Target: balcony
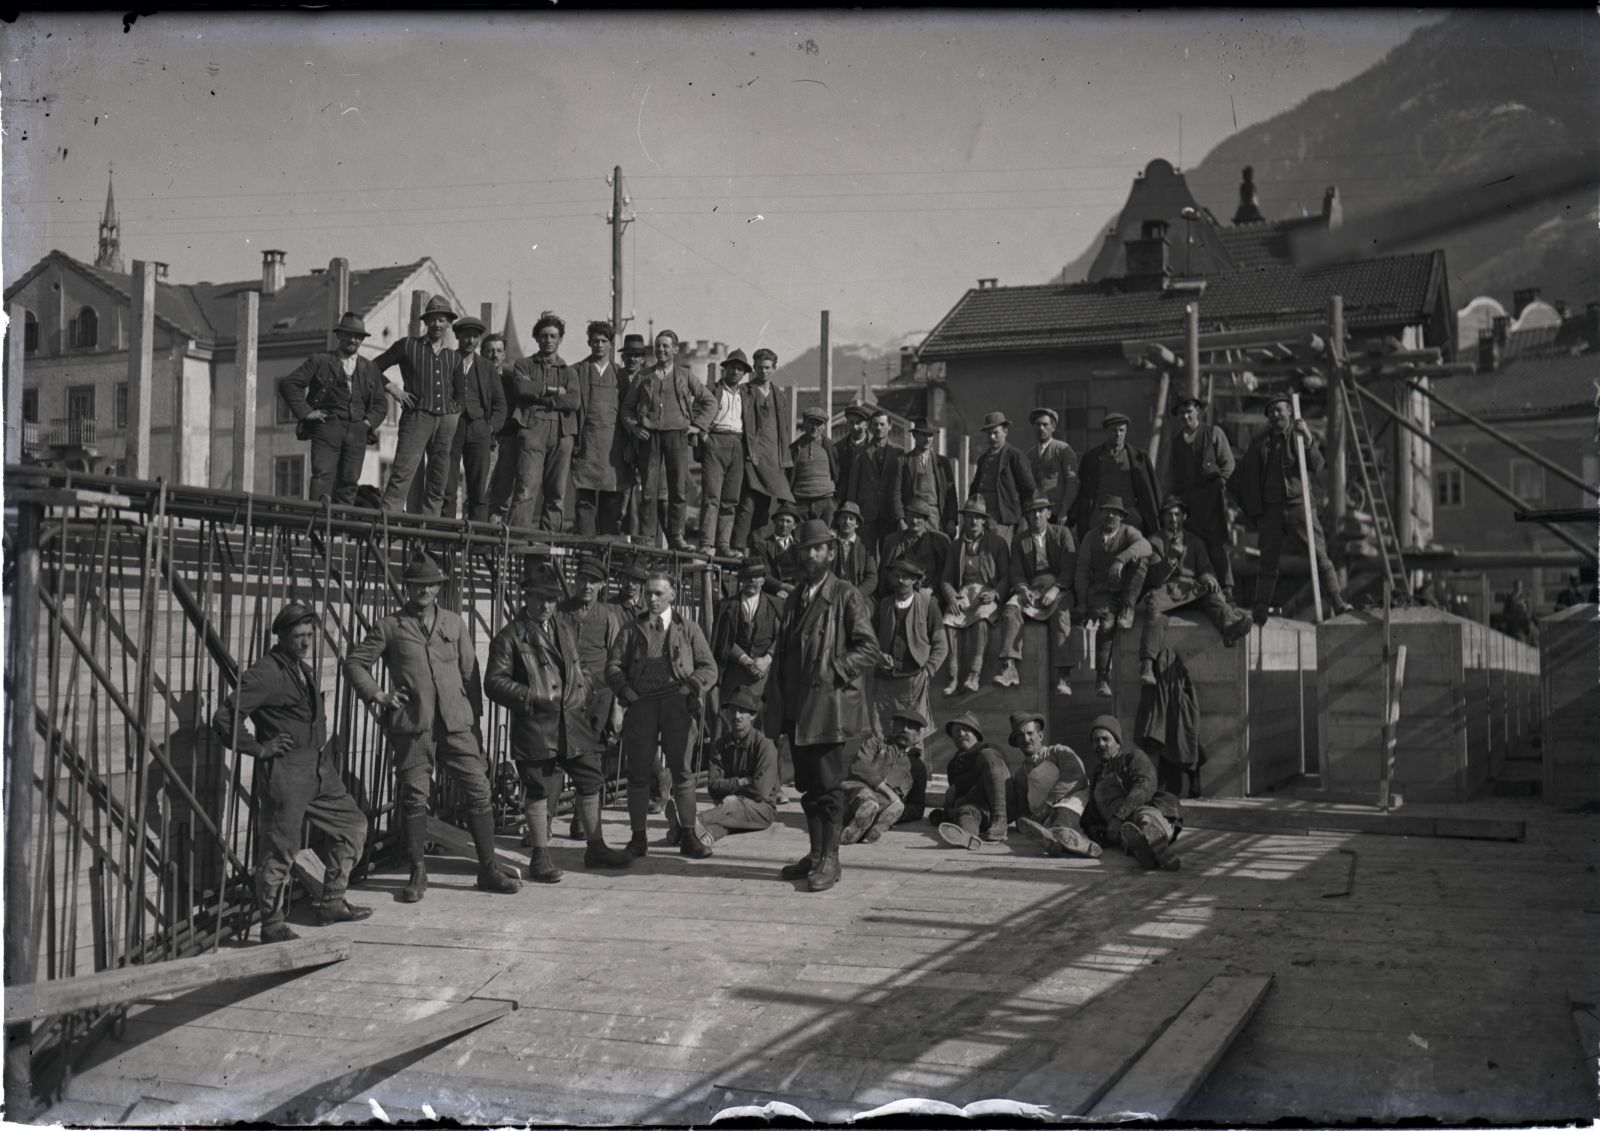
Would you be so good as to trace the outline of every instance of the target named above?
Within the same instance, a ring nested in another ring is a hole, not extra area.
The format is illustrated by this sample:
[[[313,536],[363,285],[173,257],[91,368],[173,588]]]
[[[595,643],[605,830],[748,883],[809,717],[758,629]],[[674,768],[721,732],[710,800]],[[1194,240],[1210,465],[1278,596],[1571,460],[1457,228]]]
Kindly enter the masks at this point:
[[[62,447],[92,449],[96,446],[97,421],[93,418],[77,417],[53,418],[45,442],[52,447]]]

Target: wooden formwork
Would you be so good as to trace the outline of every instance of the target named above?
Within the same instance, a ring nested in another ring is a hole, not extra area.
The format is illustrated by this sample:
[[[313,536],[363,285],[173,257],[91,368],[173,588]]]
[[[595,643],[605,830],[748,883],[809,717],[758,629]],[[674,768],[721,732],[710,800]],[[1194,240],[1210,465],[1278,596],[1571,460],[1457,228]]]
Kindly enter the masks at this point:
[[[1542,767],[1543,799],[1550,804],[1569,805],[1600,800],[1600,674],[1600,607],[1590,604],[1568,608],[1541,622],[1540,655],[1540,696],[1542,717]]]

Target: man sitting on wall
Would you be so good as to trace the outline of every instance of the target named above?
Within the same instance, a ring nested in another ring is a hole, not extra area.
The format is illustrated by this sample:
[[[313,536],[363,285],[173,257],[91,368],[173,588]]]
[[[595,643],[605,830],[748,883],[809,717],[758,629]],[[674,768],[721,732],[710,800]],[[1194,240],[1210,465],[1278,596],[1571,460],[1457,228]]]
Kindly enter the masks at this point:
[[[1025,529],[1018,533],[1011,545],[1009,577],[1011,593],[1001,613],[1002,625],[1000,654],[1004,666],[993,682],[999,686],[1016,686],[1022,681],[1017,667],[1022,658],[1023,618],[1050,622],[1052,630],[1052,645],[1057,675],[1056,694],[1070,695],[1070,645],[1072,590],[1076,561],[1076,546],[1069,527],[1051,524],[1051,503],[1042,493],[1036,493],[1024,506]]]
[[[1249,633],[1253,622],[1250,614],[1234,609],[1222,595],[1222,586],[1203,543],[1185,528],[1189,509],[1181,498],[1171,494],[1162,502],[1162,532],[1150,540],[1153,550],[1146,577],[1149,590],[1143,601],[1147,615],[1140,642],[1140,677],[1143,684],[1152,686],[1157,682],[1153,664],[1163,647],[1171,612],[1198,604],[1230,647]]]
[[[1072,616],[1079,624],[1095,623],[1096,695],[1107,698],[1112,696],[1110,675],[1116,629],[1132,628],[1135,606],[1143,587],[1151,547],[1138,529],[1125,523],[1126,510],[1120,497],[1111,495],[1099,503],[1100,526],[1088,534],[1079,549],[1074,584],[1075,599],[1080,603]]]

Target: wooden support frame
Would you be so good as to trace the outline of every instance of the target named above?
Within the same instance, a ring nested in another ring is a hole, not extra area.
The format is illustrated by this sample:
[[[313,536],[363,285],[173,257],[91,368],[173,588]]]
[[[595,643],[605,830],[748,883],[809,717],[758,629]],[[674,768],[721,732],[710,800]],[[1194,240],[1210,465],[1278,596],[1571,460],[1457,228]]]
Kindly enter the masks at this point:
[[[106,1008],[153,997],[244,978],[309,969],[349,959],[354,945],[348,938],[327,937],[217,951],[194,958],[173,959],[146,965],[131,966],[73,978],[9,987],[5,1003],[5,1021],[8,1026],[76,1012]]]

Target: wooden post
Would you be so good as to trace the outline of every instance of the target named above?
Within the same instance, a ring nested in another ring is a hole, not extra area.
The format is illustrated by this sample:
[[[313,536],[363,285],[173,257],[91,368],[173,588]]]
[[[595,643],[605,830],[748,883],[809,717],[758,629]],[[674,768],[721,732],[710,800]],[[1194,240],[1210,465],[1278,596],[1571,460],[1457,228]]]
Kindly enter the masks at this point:
[[[790,442],[799,437],[800,427],[798,401],[799,387],[791,384],[788,388],[788,412],[791,428]],[[825,424],[822,434],[827,437],[829,429]]]
[[[235,380],[234,385],[232,486],[236,492],[251,493],[255,491],[254,474],[256,461],[257,377],[259,327],[259,292],[249,289],[237,297]]]
[[[187,339],[174,335],[168,358],[171,386],[174,392],[171,435],[173,448],[172,465],[173,482],[205,487],[211,486],[210,465],[212,410],[210,368],[191,367],[186,364]]]
[[[327,311],[328,316],[326,342],[326,350],[333,351],[337,346],[337,339],[334,330],[344,314],[349,308],[349,288],[350,276],[348,260],[340,257],[330,259],[327,274],[328,288]]]
[[[422,315],[429,297],[428,291],[420,290],[412,290],[410,315],[407,332],[409,336],[415,337],[421,336],[423,329]]]
[[[1295,435],[1295,448],[1302,489],[1302,506],[1316,619],[1319,624],[1323,619],[1323,607],[1319,573],[1315,556],[1314,525],[1311,500],[1312,488],[1307,467],[1304,445],[1296,428]],[[1297,426],[1301,421],[1299,394],[1294,392],[1291,396],[1294,421]]]
[[[5,463],[21,464],[24,432],[22,406],[23,402],[26,310],[20,303],[12,303],[7,308],[8,319],[5,361]]]
[[[483,322],[485,328],[485,335],[498,332],[496,326],[500,316],[498,304],[491,302],[480,303],[479,320]],[[613,362],[617,361],[614,356]]]
[[[410,484],[406,502],[407,512],[420,515],[425,509],[428,456],[424,453]],[[423,312],[430,295],[424,290],[413,290],[412,295],[410,319],[408,331],[410,336],[419,337],[423,332]]]
[[[1347,460],[1348,406],[1339,395],[1346,373],[1345,326],[1341,294],[1329,298],[1328,383],[1328,455],[1331,534],[1340,538],[1347,507]]]
[[[1380,730],[1382,738],[1382,759],[1379,769],[1379,809],[1387,811],[1392,769],[1389,759],[1391,733],[1389,725],[1394,696],[1391,667],[1392,649],[1392,634],[1391,617],[1393,592],[1391,579],[1386,576],[1383,582],[1381,657],[1383,694],[1382,715],[1380,719]],[[1314,559],[1312,563],[1315,572]]]
[[[965,505],[971,476],[971,436],[963,435],[961,439],[960,473],[958,487],[958,500],[961,505]]]
[[[830,422],[833,414],[833,373],[830,338],[830,311],[822,310],[820,322],[820,378],[822,406],[829,415]]]
[[[1187,396],[1197,398],[1200,394],[1200,384],[1199,312],[1198,303],[1191,302],[1185,305],[1186,324],[1185,361],[1188,370],[1187,377]]]
[[[128,429],[125,449],[129,476],[138,479],[152,479],[151,424],[151,409],[153,365],[154,270],[148,262],[136,259],[133,264],[131,333],[128,360]]]
[[[6,763],[5,848],[4,982],[9,986],[33,982],[34,966],[30,952],[31,917],[30,836],[35,793],[33,788],[36,668],[39,641],[40,505],[22,501],[18,507],[13,601],[13,669],[9,674],[16,690],[9,704],[10,755]],[[21,1123],[20,1112],[34,1110],[31,1094],[31,1024],[6,1025],[4,1078],[9,1116]]]
[[[1148,455],[1153,471],[1159,472],[1159,462],[1164,420],[1167,410],[1171,380],[1171,370],[1161,369],[1154,411],[1152,431],[1148,447]],[[1160,477],[1157,482],[1165,482],[1164,477]]]

